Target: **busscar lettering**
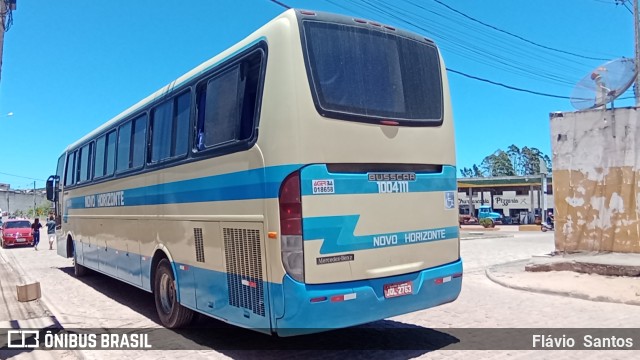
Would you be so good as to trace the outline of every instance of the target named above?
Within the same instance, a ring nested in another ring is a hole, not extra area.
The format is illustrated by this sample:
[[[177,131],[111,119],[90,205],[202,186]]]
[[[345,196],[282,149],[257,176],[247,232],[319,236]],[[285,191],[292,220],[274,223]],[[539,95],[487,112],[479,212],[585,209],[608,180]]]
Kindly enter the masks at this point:
[[[416,181],[416,173],[368,173],[368,181],[378,182],[381,181]]]

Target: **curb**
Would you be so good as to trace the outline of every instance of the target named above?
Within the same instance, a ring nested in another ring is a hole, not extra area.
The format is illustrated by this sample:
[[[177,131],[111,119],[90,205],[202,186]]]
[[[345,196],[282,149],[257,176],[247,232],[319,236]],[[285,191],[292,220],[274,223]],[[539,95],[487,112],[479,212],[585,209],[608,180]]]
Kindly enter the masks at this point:
[[[474,235],[462,237],[460,237],[461,242],[462,241],[466,240],[483,239],[503,238],[514,237],[514,235],[512,234],[487,234],[483,235]]]
[[[505,267],[514,265],[520,263],[524,264],[530,260],[524,259],[493,266],[485,269],[485,274],[490,281],[507,288],[524,291],[549,295],[552,295],[568,297],[597,302],[602,302],[622,304],[640,306],[640,300],[628,300],[626,301],[608,297],[593,297],[587,294],[568,291],[563,291],[551,290],[540,288],[536,288],[528,286],[515,285],[500,279],[493,274],[496,267]]]

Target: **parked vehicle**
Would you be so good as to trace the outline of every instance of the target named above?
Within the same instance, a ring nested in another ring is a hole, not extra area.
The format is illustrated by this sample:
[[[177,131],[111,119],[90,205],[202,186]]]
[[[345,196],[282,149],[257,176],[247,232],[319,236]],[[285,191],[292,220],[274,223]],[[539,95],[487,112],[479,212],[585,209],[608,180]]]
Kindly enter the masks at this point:
[[[34,241],[31,231],[31,224],[29,220],[23,219],[8,219],[2,226],[2,235],[0,239],[2,248],[5,248],[9,246],[23,245],[34,246]]]
[[[478,220],[474,215],[470,213],[470,210],[469,205],[460,205],[459,208],[459,224],[462,225],[474,224],[478,224]]]
[[[546,222],[541,222],[541,231],[544,232],[548,231],[549,230],[553,231],[554,229],[554,217],[552,212],[550,211],[547,216]]]
[[[481,205],[478,209],[477,216],[478,220],[482,223],[482,219],[487,219],[491,220],[491,227],[497,224],[502,224],[503,222],[503,217],[500,213],[494,212],[494,211],[491,206],[487,205]]]
[[[554,224],[552,223],[550,224],[546,223],[542,223],[541,226],[541,231],[543,232],[550,231],[554,231]]]

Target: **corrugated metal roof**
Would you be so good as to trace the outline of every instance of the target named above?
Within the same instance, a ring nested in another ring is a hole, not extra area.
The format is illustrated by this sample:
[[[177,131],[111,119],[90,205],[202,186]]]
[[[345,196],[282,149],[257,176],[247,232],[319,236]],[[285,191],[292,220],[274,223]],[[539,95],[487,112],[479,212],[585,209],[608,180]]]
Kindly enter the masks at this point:
[[[525,186],[541,186],[541,176],[537,176],[525,176],[503,177],[470,178],[457,178],[458,187],[474,188],[491,187],[502,187]],[[552,183],[552,177],[547,177],[548,184]]]

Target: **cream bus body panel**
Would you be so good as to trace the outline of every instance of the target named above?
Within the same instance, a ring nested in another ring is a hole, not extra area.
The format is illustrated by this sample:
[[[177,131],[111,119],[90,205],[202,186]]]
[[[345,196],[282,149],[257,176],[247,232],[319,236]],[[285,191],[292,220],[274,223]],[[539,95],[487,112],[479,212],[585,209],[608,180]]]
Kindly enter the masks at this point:
[[[386,194],[358,194],[326,196],[309,196],[304,198],[305,218],[324,217],[331,215],[358,214],[359,218],[352,233],[355,239],[371,234],[407,233],[413,237],[411,242],[401,236],[384,240],[395,241],[399,246],[394,246],[354,251],[348,251],[355,256],[355,260],[341,263],[349,266],[340,266],[336,263],[318,265],[318,271],[311,271],[309,265],[305,274],[305,283],[322,283],[342,281],[383,277],[409,273],[456,261],[458,257],[458,237],[429,242],[418,242],[416,237],[425,233],[424,229],[435,229],[445,227],[458,227],[456,209],[443,211],[444,205],[442,192],[426,192],[414,193]],[[307,241],[305,243],[305,264],[316,264],[317,259],[328,255],[321,252],[322,241]],[[407,206],[415,203],[425,206]],[[389,197],[381,202],[380,196]],[[411,213],[403,210],[410,208]],[[350,231],[345,227],[342,231]],[[450,215],[456,214],[455,219]]]
[[[249,222],[263,224],[264,203],[263,199],[257,199],[234,201],[191,202],[133,206],[126,205],[131,199],[124,197],[124,206],[97,207],[63,210],[65,214],[64,221],[69,223],[65,227],[72,238],[96,251],[121,251],[140,254],[150,262],[154,252],[160,243],[171,256],[174,262],[202,267],[209,270],[224,271],[224,263],[222,259],[222,237],[220,229],[220,222]],[[243,171],[262,167],[262,156],[257,146],[246,152],[233,154],[228,156],[189,163],[155,172],[151,172],[66,191],[65,196],[69,198],[82,198],[95,195],[149,187],[158,184],[165,184]],[[194,228],[201,228],[203,233],[205,263],[197,263],[194,242]],[[147,289],[151,289],[149,274],[143,274],[144,284],[133,282]],[[89,259],[89,266],[93,267]]]
[[[266,94],[261,118],[259,145],[264,152],[266,165],[293,164],[371,163],[455,165],[452,110],[448,95],[444,97],[444,121],[440,127],[397,127],[340,120],[322,117],[317,111],[313,101],[301,46],[300,33],[293,30],[290,34],[290,45],[285,47],[279,42],[275,53],[271,52],[265,86],[271,90]],[[354,235],[377,234],[429,229],[437,225],[458,229],[458,218],[455,209],[444,210],[444,194],[440,192],[396,194],[356,194],[321,196],[303,196],[303,217],[360,214]],[[456,233],[454,238],[437,242],[428,242],[385,249],[385,256],[378,256],[375,249],[356,254],[356,261],[348,262],[349,271],[343,272],[346,264],[332,264],[342,270],[334,271],[326,265],[313,269],[311,265],[322,255],[318,251],[319,245],[308,246],[305,240],[305,282],[321,283],[389,276],[411,271],[416,271],[456,261],[459,256],[459,242]],[[271,281],[278,283],[285,274],[281,263],[273,261],[271,265]],[[267,201],[267,219],[279,219],[277,201]],[[270,259],[279,259],[280,249],[276,241],[270,241],[267,252]],[[278,222],[269,222],[266,231],[279,231]],[[443,94],[449,92],[446,74],[443,70]],[[414,264],[407,268],[390,264],[386,258],[394,258],[394,264]],[[446,69],[440,57],[441,68]],[[380,196],[388,197],[381,202]],[[287,55],[283,50],[291,51]],[[422,203],[422,207],[413,204]]]

